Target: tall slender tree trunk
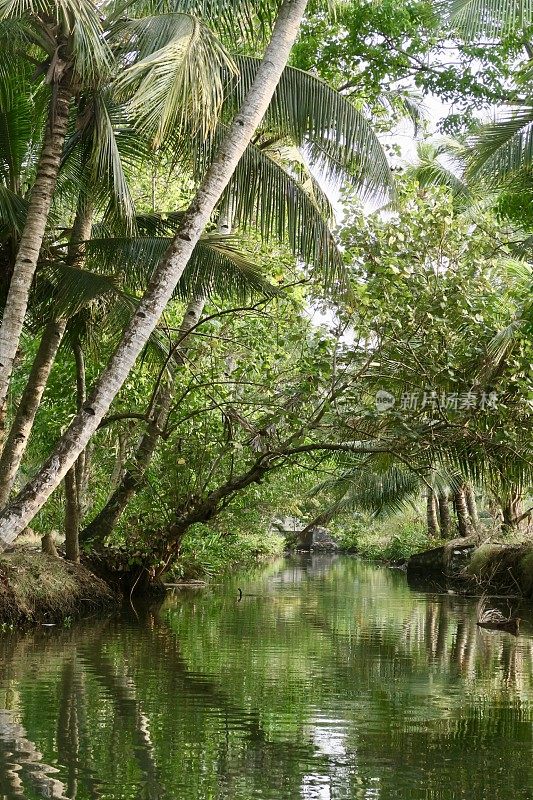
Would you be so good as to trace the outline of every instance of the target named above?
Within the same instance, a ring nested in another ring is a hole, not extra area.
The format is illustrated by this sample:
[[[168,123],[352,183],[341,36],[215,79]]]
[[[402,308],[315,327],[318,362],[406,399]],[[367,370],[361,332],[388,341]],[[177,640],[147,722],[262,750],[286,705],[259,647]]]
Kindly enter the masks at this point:
[[[79,539],[79,531],[80,521],[78,495],[75,472],[74,466],[67,473],[64,479],[65,493],[65,519],[64,523],[65,539],[65,555],[68,561],[79,562],[80,558]]]
[[[19,245],[0,328],[0,444],[4,438],[7,396],[15,357],[19,346],[20,338],[27,309],[29,295],[43,240],[55,189],[65,137],[67,132],[70,99],[72,95],[70,75],[68,71],[61,81],[52,88],[52,95],[42,148],[35,179],[30,196],[26,221]]]
[[[159,438],[167,423],[171,405],[175,380],[175,368],[170,377],[160,383],[147,425],[134,456],[132,466],[124,471],[118,486],[113,492],[107,503],[81,534],[81,540],[101,543],[112,531],[132,499],[145,484],[146,473],[158,444]],[[190,344],[190,338],[186,338],[188,333],[199,321],[206,301],[203,294],[194,298],[187,308],[178,335],[179,346],[174,355],[175,362],[182,363]]]
[[[25,451],[33,425],[46,385],[53,364],[66,327],[66,320],[53,320],[45,326],[37,353],[35,358],[12,425],[5,443],[0,460],[0,509],[6,505]]]
[[[12,542],[43,505],[88,443],[124,382],[157,323],[198,241],[251,138],[266,112],[287,62],[305,11],[307,0],[282,0],[271,40],[256,74],[255,79],[227,133],[175,237],[154,273],[153,277],[115,352],[94,388],[92,393],[59,442],[55,450],[34,478],[29,481],[13,503],[0,514],[0,546],[4,547]]]
[[[439,527],[435,494],[432,488],[428,487],[426,494],[426,506],[427,528],[428,536],[431,538],[438,538],[439,532]]]
[[[447,492],[441,492],[438,497],[438,501],[439,521],[441,538],[446,539],[450,537],[451,531],[451,519],[449,507],[449,497]]]
[[[454,494],[454,501],[457,519],[459,536],[464,538],[468,536],[471,531],[469,523],[469,516],[464,487],[460,487]]]
[[[44,329],[39,347],[36,355],[13,422],[0,457],[0,509],[6,505],[19,468],[25,453],[38,409],[53,365],[66,328],[67,320],[57,319],[49,321]],[[93,207],[90,201],[80,200],[74,221],[68,249],[67,261],[71,264],[80,264],[83,256],[83,243],[91,236]]]
[[[479,531],[480,525],[475,494],[471,484],[467,483],[465,486],[465,497],[469,515],[472,526],[475,531]]]
[[[84,479],[85,461],[85,451],[82,451],[74,464],[66,474],[64,479],[65,491],[65,553],[68,560],[76,562],[80,561],[79,532],[82,512],[81,505],[81,493]],[[76,369],[76,389],[77,411],[81,409],[86,398],[86,386],[85,363],[82,349],[80,344],[77,340],[73,346]]]

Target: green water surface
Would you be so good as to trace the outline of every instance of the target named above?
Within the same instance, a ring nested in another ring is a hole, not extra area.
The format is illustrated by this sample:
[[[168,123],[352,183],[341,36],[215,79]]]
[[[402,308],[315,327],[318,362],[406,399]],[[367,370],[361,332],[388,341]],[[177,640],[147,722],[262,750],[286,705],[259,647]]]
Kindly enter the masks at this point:
[[[349,798],[415,800],[533,800],[533,625],[526,620],[520,637],[477,629],[475,602],[441,592],[423,593],[409,588],[404,574],[346,557],[311,556],[284,560],[201,589],[178,591],[158,607],[138,608],[123,616],[80,623],[69,629],[45,628],[27,635],[3,634],[0,640],[0,795],[6,798],[44,798],[180,800],[345,800]],[[238,603],[237,586],[246,593]]]

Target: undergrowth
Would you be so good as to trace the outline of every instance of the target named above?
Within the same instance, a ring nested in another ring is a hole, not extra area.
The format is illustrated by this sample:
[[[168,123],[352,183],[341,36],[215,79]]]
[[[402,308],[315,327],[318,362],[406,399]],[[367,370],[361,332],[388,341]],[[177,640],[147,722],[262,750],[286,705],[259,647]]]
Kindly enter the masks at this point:
[[[260,529],[256,531],[246,532],[241,531],[226,533],[215,530],[205,525],[197,525],[189,531],[184,539],[180,557],[172,571],[172,578],[180,580],[207,579],[220,574],[237,565],[246,565],[255,561],[280,555],[284,549],[284,539],[275,533],[270,533]]]
[[[413,554],[438,546],[441,542],[428,537],[424,522],[416,515],[411,516],[401,515],[381,520],[375,520],[359,521],[350,529],[339,532],[336,536],[342,549],[355,552],[362,557],[371,560],[397,561],[409,558]]]

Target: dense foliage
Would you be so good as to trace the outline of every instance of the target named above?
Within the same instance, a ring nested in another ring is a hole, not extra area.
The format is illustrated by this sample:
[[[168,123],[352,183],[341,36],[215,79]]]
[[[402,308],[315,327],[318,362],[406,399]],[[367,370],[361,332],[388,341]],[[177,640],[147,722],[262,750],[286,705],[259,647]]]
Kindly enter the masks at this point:
[[[4,433],[0,461],[0,534],[9,543],[27,523],[43,537],[55,530],[68,558],[97,557],[112,567],[157,580],[183,553],[193,559],[206,550],[262,554],[280,545],[267,534],[272,517],[288,513],[319,524],[337,519],[348,532],[360,513],[373,516],[419,507],[423,496],[428,536],[448,538],[480,529],[478,506],[506,531],[527,530],[532,476],[532,409],[531,138],[529,17],[492,1],[482,31],[469,3],[447,8],[421,0],[309,4],[290,60],[273,85],[266,113],[245,142],[237,166],[223,175],[227,144],[234,139],[262,74],[265,43],[275,37],[292,3],[203,2],[100,4],[79,0],[0,4],[0,254],[3,315],[0,333],[0,417]],[[431,94],[451,109],[439,127],[461,135],[460,141],[435,141],[419,101]],[[395,138],[407,124],[420,143],[411,164]],[[210,179],[220,171],[220,190],[197,228]],[[480,125],[480,115],[495,105],[513,107],[492,125]],[[200,237],[169,279],[195,224]],[[154,304],[166,291],[161,316]],[[155,328],[142,324],[152,314]]]

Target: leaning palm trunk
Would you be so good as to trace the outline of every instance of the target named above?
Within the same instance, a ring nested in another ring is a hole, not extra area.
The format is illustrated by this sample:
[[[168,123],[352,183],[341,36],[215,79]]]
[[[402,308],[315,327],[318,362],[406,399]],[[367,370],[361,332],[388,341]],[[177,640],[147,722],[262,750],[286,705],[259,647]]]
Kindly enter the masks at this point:
[[[124,382],[155,327],[198,241],[251,138],[266,112],[289,57],[307,4],[307,0],[284,0],[280,8],[270,43],[251,87],[197,193],[174,239],[154,273],[153,278],[123,336],[122,340],[96,385],[92,393],[59,442],[54,452],[34,478],[29,482],[11,505],[0,514],[0,544],[6,545],[12,542],[43,505],[88,443]]]
[[[0,442],[5,428],[6,401],[15,358],[18,348],[27,308],[29,295],[43,240],[55,189],[65,137],[67,132],[70,100],[71,96],[70,79],[67,74],[64,79],[56,86],[52,88],[52,99],[45,132],[43,146],[37,169],[36,177],[31,191],[26,221],[22,234],[0,328]]]
[[[159,438],[167,423],[171,405],[175,380],[175,370],[172,370],[171,376],[159,385],[147,425],[134,456],[132,466],[125,470],[117,487],[103,508],[83,531],[80,537],[82,541],[90,541],[101,543],[110,534],[132,499],[145,484],[146,473],[159,442]],[[178,335],[179,346],[173,358],[179,363],[183,362],[190,340],[185,338],[190,329],[199,322],[206,300],[202,294],[193,299],[187,308]]]
[[[35,358],[14,419],[3,449],[0,459],[0,509],[6,505],[25,451],[35,418],[53,364],[66,327],[66,320],[52,320],[45,326],[37,353]]]

